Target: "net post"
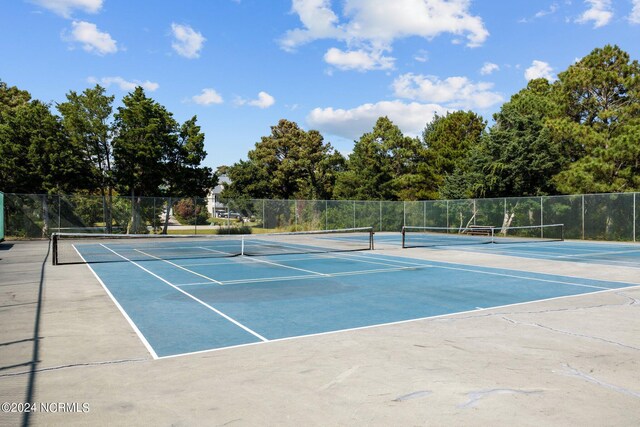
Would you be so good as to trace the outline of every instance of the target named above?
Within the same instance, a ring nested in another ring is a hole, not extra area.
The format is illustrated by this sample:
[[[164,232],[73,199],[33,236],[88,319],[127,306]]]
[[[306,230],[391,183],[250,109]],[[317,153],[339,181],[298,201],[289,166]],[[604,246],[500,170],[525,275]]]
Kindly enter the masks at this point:
[[[243,234],[241,237],[241,249],[240,253],[241,255],[245,255],[245,249],[244,251],[245,243],[245,239]]]
[[[406,248],[405,243],[405,238],[406,232],[405,227],[407,226],[403,226],[402,231],[402,247],[403,249]]]
[[[52,265],[58,265],[58,237],[57,233],[54,232],[52,235],[52,242],[51,240],[52,248]]]
[[[370,234],[369,239],[370,237],[370,245],[369,249],[372,250],[374,250],[374,228],[372,227],[369,233]]]

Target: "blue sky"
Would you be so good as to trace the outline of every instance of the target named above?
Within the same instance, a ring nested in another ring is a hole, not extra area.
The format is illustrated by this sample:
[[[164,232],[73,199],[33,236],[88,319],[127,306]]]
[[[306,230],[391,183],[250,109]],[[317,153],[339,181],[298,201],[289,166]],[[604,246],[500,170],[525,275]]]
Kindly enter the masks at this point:
[[[207,165],[214,167],[244,159],[247,153],[282,117],[296,122],[303,128],[320,130],[326,140],[345,155],[352,150],[353,140],[372,128],[378,116],[387,115],[408,135],[418,135],[435,114],[458,109],[473,110],[487,119],[531,78],[544,77],[550,79],[596,47],[616,43],[634,59],[640,59],[640,0],[546,0],[524,1],[434,0],[174,0],[138,1],[94,0],[4,0],[2,10],[0,80],[31,92],[34,98],[53,103],[64,101],[68,90],[81,91],[100,82],[118,101],[138,83],[181,122],[196,114],[206,136]]]

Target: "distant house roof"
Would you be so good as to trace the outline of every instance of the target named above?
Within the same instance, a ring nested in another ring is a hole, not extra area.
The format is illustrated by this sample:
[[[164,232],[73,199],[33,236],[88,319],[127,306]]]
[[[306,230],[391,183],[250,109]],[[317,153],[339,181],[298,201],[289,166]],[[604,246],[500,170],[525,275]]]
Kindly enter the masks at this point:
[[[215,195],[219,195],[222,192],[226,185],[227,185],[231,182],[229,178],[225,175],[221,175],[218,179],[218,185],[212,189],[211,194]]]

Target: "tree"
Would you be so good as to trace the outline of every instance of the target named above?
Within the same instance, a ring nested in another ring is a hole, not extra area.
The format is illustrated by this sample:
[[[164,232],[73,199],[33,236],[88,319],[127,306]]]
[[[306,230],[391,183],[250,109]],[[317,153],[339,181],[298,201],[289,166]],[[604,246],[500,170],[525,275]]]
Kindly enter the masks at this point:
[[[159,194],[167,176],[166,160],[177,144],[177,123],[169,112],[161,105],[146,96],[142,87],[137,87],[134,91],[123,98],[123,104],[115,115],[115,136],[113,140],[114,172],[116,183],[120,191],[131,194],[132,202],[132,217],[128,231],[146,232],[146,227],[140,223],[141,201],[141,196],[154,196]]]
[[[197,124],[197,117],[194,116],[180,126],[177,135],[176,144],[167,146],[168,150],[165,160],[166,164],[166,170],[163,188],[168,197],[167,206],[172,206],[172,197],[204,197],[209,189],[217,186],[217,175],[213,173],[211,168],[200,166],[207,154],[204,148],[205,135]],[[165,218],[163,233],[166,234],[168,226],[170,209],[167,207]],[[203,215],[207,211],[200,206],[196,206],[196,210]]]
[[[337,197],[348,199],[371,200],[394,200],[400,198],[413,199],[417,198],[421,187],[421,178],[417,173],[417,164],[420,157],[420,143],[417,139],[404,136],[398,127],[386,117],[379,117],[371,133],[366,133],[355,143],[353,152],[349,157],[346,170],[339,175],[335,191]]]
[[[28,92],[0,83],[0,187],[3,191],[21,193],[42,193],[53,194],[61,192],[68,192],[87,188],[87,184],[83,179],[89,172],[87,165],[83,162],[81,150],[67,138],[59,118],[52,114],[49,105],[36,100],[32,100]],[[49,212],[49,197],[43,196],[36,209],[42,209],[42,237],[48,236]]]
[[[263,137],[248,154],[248,160],[239,162],[227,168],[227,173],[232,183],[224,190],[223,197],[264,198],[287,199],[293,198],[308,199],[330,198],[337,173],[344,163],[344,159],[329,143],[325,143],[321,134],[316,130],[304,131],[294,122],[282,119],[276,126],[271,126],[271,135]]]
[[[99,189],[102,199],[107,201],[104,205],[104,216],[107,234],[111,232],[112,223],[113,183],[113,159],[111,142],[112,130],[110,119],[114,97],[105,95],[105,89],[97,84],[93,89],[86,89],[81,95],[72,90],[66,95],[67,101],[56,106],[62,117],[62,123],[70,141],[81,149],[84,160],[91,168],[91,174],[85,177],[91,187]]]
[[[596,192],[629,191],[640,189],[640,149],[637,144],[640,133],[640,65],[637,60],[631,60],[628,54],[616,46],[607,45],[603,48],[596,49],[560,74],[554,88],[557,92],[563,107],[562,115],[550,123],[551,136],[562,146],[571,162],[566,169],[556,175],[554,182],[561,192]]]
[[[29,94],[14,87],[9,88],[5,83],[0,83],[0,187],[7,192],[30,193],[52,193],[88,188],[83,178],[88,171],[78,147],[67,139],[59,118],[51,113],[50,106],[37,100],[31,100]]]
[[[429,198],[442,198],[445,194],[459,196],[469,193],[469,188],[463,188],[459,185],[466,180],[465,176],[469,173],[470,163],[467,158],[479,143],[485,131],[486,122],[482,117],[471,111],[455,111],[443,116],[436,115],[433,120],[426,127],[422,135],[423,143],[426,148],[426,154],[420,168],[420,172],[430,184]]]
[[[530,196],[552,194],[555,190],[552,180],[553,176],[559,172],[566,163],[560,145],[551,138],[548,121],[558,115],[558,106],[553,94],[553,88],[546,79],[530,80],[526,88],[511,97],[510,101],[503,104],[500,111],[494,115],[495,124],[491,127],[487,137],[482,139],[482,148],[484,156],[482,169],[484,180],[481,188],[481,195],[494,196]]]

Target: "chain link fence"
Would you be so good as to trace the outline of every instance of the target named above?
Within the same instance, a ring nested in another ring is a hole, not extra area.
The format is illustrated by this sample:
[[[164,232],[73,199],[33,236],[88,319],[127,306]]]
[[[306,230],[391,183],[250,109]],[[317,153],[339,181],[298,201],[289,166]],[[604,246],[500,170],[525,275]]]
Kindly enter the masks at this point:
[[[373,227],[377,231],[399,232],[403,226],[467,227],[471,225],[483,225],[497,227],[532,226],[561,223],[565,225],[565,238],[613,241],[640,241],[640,193],[613,193],[603,194],[456,200],[405,201],[286,200],[246,199],[240,200],[215,200],[208,198],[137,197],[113,196],[4,194],[5,232],[7,238],[46,238],[53,232],[136,233],[178,233],[183,234],[322,230],[361,227]]]

